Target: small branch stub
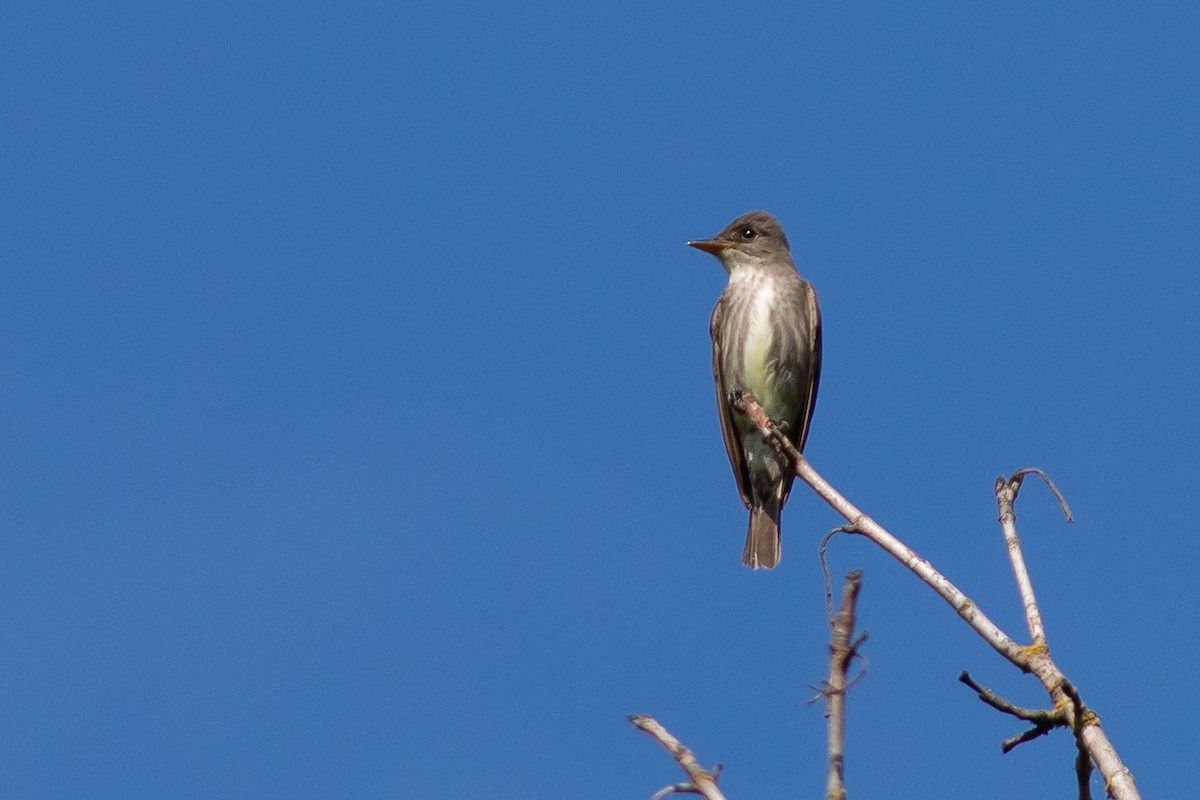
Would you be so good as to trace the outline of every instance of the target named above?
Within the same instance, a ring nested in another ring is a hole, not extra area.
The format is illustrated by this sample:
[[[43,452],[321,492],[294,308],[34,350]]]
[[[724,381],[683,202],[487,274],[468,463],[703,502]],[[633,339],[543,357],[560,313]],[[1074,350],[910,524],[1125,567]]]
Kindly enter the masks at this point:
[[[982,686],[973,680],[967,671],[963,671],[959,677],[960,681],[975,691],[981,701],[997,710],[1028,722],[1033,723],[1034,727],[1020,734],[1013,736],[1001,743],[1001,751],[1006,754],[1019,745],[1044,735],[1058,727],[1070,727],[1070,721],[1065,708],[1061,707],[1049,710],[1024,708],[1016,705],[998,695],[992,690]]]

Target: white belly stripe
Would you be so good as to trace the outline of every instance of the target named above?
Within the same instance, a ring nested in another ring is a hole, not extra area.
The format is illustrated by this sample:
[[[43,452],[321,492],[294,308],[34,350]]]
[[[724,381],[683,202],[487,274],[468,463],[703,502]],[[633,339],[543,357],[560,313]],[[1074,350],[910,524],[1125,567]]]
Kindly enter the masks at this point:
[[[770,309],[775,299],[775,289],[772,281],[763,281],[757,289],[750,312],[749,334],[746,339],[743,352],[743,361],[748,388],[756,387],[759,392],[768,392],[767,377],[770,373],[767,369],[768,356],[773,340],[774,332],[771,324]]]

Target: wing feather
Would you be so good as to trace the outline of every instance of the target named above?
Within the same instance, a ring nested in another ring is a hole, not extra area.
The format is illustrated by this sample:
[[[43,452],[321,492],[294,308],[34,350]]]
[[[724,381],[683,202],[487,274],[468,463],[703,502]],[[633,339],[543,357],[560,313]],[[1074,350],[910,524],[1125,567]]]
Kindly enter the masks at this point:
[[[796,447],[803,452],[814,410],[820,378],[822,357],[822,326],[819,306],[815,292],[810,284],[805,283],[805,298],[810,337],[809,343],[809,362],[811,366],[811,378],[808,382],[808,391],[800,420],[802,424],[799,429],[801,433]]]
[[[810,366],[808,379],[805,383],[807,390],[797,419],[793,421],[792,429],[795,433],[794,443],[799,451],[803,452],[808,435],[815,405],[820,378],[822,357],[822,327],[819,307],[816,295],[811,285],[805,282],[804,310],[806,325],[807,341],[803,343],[808,351],[804,360]],[[790,475],[784,482],[781,507],[787,502],[794,476]]]
[[[751,494],[749,476],[733,415],[736,413],[730,403],[729,390],[725,382],[722,367],[722,320],[726,310],[726,299],[723,294],[714,308],[710,321],[710,333],[713,343],[713,355],[712,366],[715,385],[718,414],[725,446],[742,502],[748,509],[751,505]]]

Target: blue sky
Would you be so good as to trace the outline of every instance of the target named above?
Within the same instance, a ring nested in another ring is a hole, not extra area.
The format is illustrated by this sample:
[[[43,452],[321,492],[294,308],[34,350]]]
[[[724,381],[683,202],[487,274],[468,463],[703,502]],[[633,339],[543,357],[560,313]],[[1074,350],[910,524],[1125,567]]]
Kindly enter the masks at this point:
[[[994,476],[1031,464],[1049,471],[1079,518],[1069,527],[1039,485],[1026,484],[1017,519],[1056,659],[1096,710],[1146,796],[1182,796],[1200,781],[1195,593],[1200,305],[1200,12],[1188,4],[1025,7],[662,4],[368,5],[118,3],[11,8],[0,36],[3,236],[0,240],[0,520],[0,793],[13,798],[645,797],[679,776],[666,754],[624,721],[629,712],[656,714],[708,763],[721,761],[729,797],[814,796],[823,786],[824,718],[806,702],[825,669],[827,635],[816,543],[838,520],[801,486],[784,512],[784,563],[770,574],[739,566],[745,519],[721,445],[709,372],[708,314],[725,281],[717,262],[682,245],[757,207],[778,215],[824,308],[825,368],[807,455],[836,486],[943,570],[1015,637],[1024,630],[990,494]],[[1002,757],[998,742],[1018,730],[955,682],[962,668],[1026,706],[1045,696],[979,642],[930,591],[862,540],[834,544],[833,570],[866,569],[860,615],[871,672],[850,698],[848,781],[851,793],[911,797],[1072,796],[1072,742],[1061,732]]]

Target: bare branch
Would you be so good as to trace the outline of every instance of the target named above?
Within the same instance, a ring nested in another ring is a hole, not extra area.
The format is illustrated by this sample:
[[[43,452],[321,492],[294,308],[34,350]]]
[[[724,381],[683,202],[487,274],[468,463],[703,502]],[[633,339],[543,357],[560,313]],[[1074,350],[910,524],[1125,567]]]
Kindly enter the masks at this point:
[[[1006,754],[1021,744],[1038,738],[1050,732],[1056,726],[1036,725],[1034,727],[1020,734],[1005,740],[1001,743],[1002,753]]]
[[[977,634],[1006,659],[1023,671],[1034,674],[1049,694],[1056,707],[1063,706],[1073,730],[1105,780],[1106,792],[1116,800],[1141,800],[1129,770],[1123,764],[1099,723],[1099,719],[1064,692],[1065,676],[1050,657],[1032,589],[1022,596],[1034,641],[1031,647],[1021,647],[987,616],[960,590],[932,566],[834,489],[780,433],[751,393],[743,393],[737,400],[738,409],[752,419],[777,450],[791,461],[796,475],[813,489],[832,508],[848,522],[851,530],[864,536],[885,550],[941,596]],[[1002,524],[1008,515],[1015,541],[1015,514],[1012,507],[1021,481],[1026,474],[1036,474],[1043,478],[1060,502],[1069,522],[1072,518],[1069,507],[1049,478],[1038,469],[1028,468],[1014,474],[1013,478],[996,482]],[[1028,608],[1036,614],[1037,626],[1033,626]]]
[[[825,695],[827,703],[828,733],[828,766],[826,800],[844,800],[846,793],[844,785],[844,755],[846,692],[849,687],[848,676],[849,666],[856,654],[856,649],[862,640],[852,642],[856,618],[856,603],[862,580],[862,571],[853,571],[846,576],[843,588],[841,604],[836,620],[832,626],[829,674]]]
[[[994,488],[999,510],[999,521],[1002,528],[1007,550],[1022,603],[1030,636],[1035,646],[1045,646],[1046,638],[1039,608],[1029,574],[1026,567],[1016,530],[1014,505],[1024,474],[1031,470],[1020,470],[1010,478],[997,477]]]
[[[1107,795],[1118,800],[1141,800],[1131,773],[1122,762],[1100,724],[1099,718],[1087,708],[1074,688],[1051,657],[1041,627],[1040,613],[1030,585],[1028,592],[1021,590],[1030,631],[1040,631],[1043,638],[1024,650],[1024,659],[1029,671],[1035,675],[1049,694],[1056,708],[1061,707],[1076,738],[1077,748],[1083,748],[1105,781]],[[1027,468],[1017,472],[1009,481],[998,480],[996,484],[998,508],[1019,588],[1023,582],[1020,573],[1025,570],[1015,529],[1015,514],[1013,506],[1024,474],[1039,474],[1060,501],[1068,522],[1074,518],[1057,488],[1039,469]],[[1076,767],[1081,798],[1090,796],[1090,766],[1083,764],[1077,755]],[[1030,582],[1026,573],[1024,581]]]
[[[661,790],[653,796],[652,800],[658,800],[672,793],[688,793],[701,795],[708,800],[726,800],[716,785],[721,769],[719,764],[710,772],[701,767],[693,753],[652,717],[641,715],[630,715],[629,720],[635,727],[651,736],[667,749],[675,760],[690,778],[689,782],[672,785]]]
[[[1069,727],[1067,713],[1062,709],[1030,709],[1018,706],[1001,697],[992,690],[982,686],[973,680],[967,672],[963,670],[958,679],[974,690],[981,701],[995,709],[1023,720],[1034,723],[1034,727],[1018,735],[1008,738],[1001,743],[1002,752],[1006,754],[1020,744],[1030,741],[1046,734],[1058,727]]]
[[[981,701],[999,711],[1036,724],[1047,724],[1053,726],[1065,726],[1069,724],[1065,714],[1060,710],[1030,709],[1018,706],[999,696],[992,690],[982,686],[973,680],[968,672],[964,671],[959,675],[959,680],[974,690]]]
[[[1004,657],[1024,670],[1029,671],[1022,664],[1022,648],[994,623],[960,590],[931,565],[876,522],[861,511],[829,484],[788,441],[777,433],[774,425],[751,394],[744,392],[738,401],[738,408],[749,416],[770,440],[776,443],[793,463],[795,474],[804,481],[828,504],[849,523],[847,530],[864,536],[881,547],[933,589],[989,644]]]

